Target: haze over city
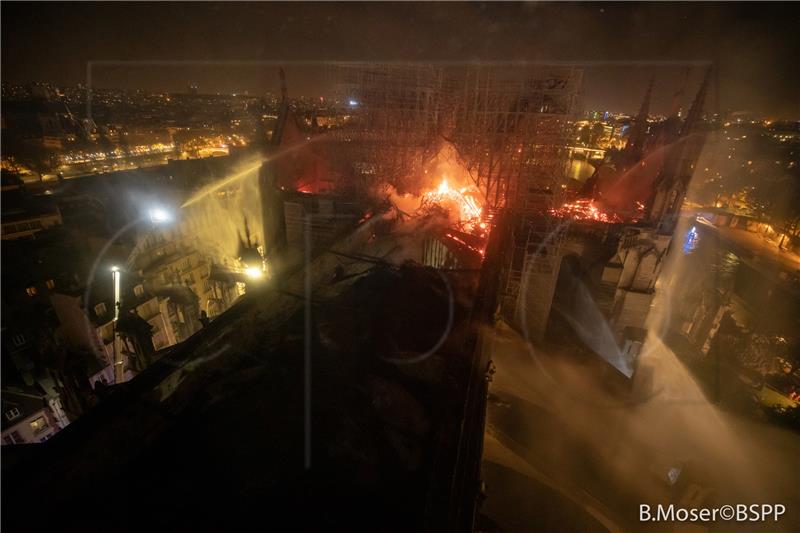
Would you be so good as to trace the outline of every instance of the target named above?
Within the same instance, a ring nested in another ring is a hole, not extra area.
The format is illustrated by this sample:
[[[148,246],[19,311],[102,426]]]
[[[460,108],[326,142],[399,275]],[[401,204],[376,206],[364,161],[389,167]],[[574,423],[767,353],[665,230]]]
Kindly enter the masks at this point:
[[[99,87],[181,91],[191,82],[207,92],[275,92],[278,83],[261,65],[241,66],[234,62],[280,61],[293,75],[297,95],[316,96],[330,90],[314,76],[315,66],[293,70],[292,63],[334,60],[379,61],[568,61],[588,67],[586,94],[588,107],[634,112],[642,95],[634,90],[655,74],[659,82],[654,98],[654,111],[667,113],[673,93],[681,87],[686,67],[713,61],[718,67],[720,104],[710,101],[711,108],[727,111],[751,111],[766,116],[800,116],[799,73],[794,66],[800,47],[794,35],[800,16],[795,5],[775,3],[756,4],[672,3],[633,4],[513,3],[379,3],[330,3],[276,4],[211,2],[183,4],[45,4],[34,13],[23,4],[9,3],[4,9],[3,61],[5,82],[16,83],[43,81],[73,85],[85,83],[88,61],[111,62],[93,69],[93,83]],[[21,50],[13,46],[17,41],[26,43]],[[202,63],[182,67],[181,61]]]
[[[791,3],[168,2],[2,3],[1,123],[2,298],[0,376],[3,531],[421,531],[441,532],[800,531],[800,71],[799,8]]]

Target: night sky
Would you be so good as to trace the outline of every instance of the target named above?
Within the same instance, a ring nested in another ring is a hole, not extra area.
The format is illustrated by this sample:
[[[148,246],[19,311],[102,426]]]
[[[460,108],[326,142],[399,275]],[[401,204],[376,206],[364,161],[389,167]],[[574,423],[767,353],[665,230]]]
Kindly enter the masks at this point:
[[[2,78],[4,82],[50,81],[59,84],[87,83],[87,61],[136,62],[114,66],[106,63],[92,67],[93,86],[183,91],[191,82],[207,93],[245,91],[255,94],[277,90],[276,67],[240,63],[267,60],[285,62],[291,96],[329,94],[321,67],[292,65],[292,61],[357,60],[461,61],[468,60],[542,60],[573,61],[586,65],[585,108],[636,111],[650,76],[655,76],[654,112],[667,112],[674,93],[685,85],[690,100],[702,72],[701,62],[712,61],[719,65],[719,86],[708,105],[718,111],[748,111],[777,117],[800,118],[800,5],[791,3],[654,4],[431,3],[427,4],[343,3],[152,3],[58,4],[2,2]],[[181,61],[212,62],[206,65],[180,65]]]

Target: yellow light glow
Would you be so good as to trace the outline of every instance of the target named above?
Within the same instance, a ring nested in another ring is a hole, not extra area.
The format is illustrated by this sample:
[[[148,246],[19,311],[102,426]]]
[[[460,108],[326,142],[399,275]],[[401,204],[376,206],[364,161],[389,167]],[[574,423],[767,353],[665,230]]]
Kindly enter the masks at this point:
[[[255,267],[249,267],[245,269],[245,273],[249,278],[254,279],[258,279],[263,278],[264,274],[263,270],[259,268]]]

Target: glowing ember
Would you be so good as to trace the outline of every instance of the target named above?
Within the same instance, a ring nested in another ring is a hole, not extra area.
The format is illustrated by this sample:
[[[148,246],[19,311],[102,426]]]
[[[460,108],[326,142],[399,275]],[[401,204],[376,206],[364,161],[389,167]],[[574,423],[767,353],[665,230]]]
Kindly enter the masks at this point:
[[[487,226],[482,219],[482,211],[476,191],[472,190],[468,187],[457,189],[449,186],[445,176],[437,189],[424,193],[420,206],[421,211],[428,210],[435,206],[445,210],[458,217],[455,225],[467,232],[483,232]]]
[[[570,218],[574,220],[590,220],[607,223],[619,223],[624,222],[617,214],[606,212],[597,207],[591,199],[579,199],[574,201],[563,204],[560,208],[551,210],[552,215],[562,218]]]
[[[485,256],[485,251],[483,248],[479,248],[471,245],[464,240],[456,236],[451,233],[446,233],[446,237],[473,251],[477,253],[482,257]]]

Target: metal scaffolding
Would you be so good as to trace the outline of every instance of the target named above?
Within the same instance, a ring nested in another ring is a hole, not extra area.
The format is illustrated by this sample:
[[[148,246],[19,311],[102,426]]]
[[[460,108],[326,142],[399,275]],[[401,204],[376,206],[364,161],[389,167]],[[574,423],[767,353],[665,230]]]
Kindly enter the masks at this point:
[[[568,162],[567,143],[572,117],[578,111],[582,82],[582,70],[571,67],[538,65],[522,67],[474,65],[386,64],[338,63],[329,68],[339,100],[348,110],[348,124],[335,132],[338,156],[354,163],[353,172],[367,184],[390,183],[400,190],[417,190],[422,185],[424,164],[437,154],[444,143],[450,143],[484,199],[484,212],[493,217],[501,209],[511,214],[514,249],[502,271],[501,297],[504,312],[517,323],[527,323],[536,338],[544,331],[560,262],[560,246],[566,229],[551,213],[562,204]]]
[[[413,188],[414,182],[420,179],[424,163],[436,155],[438,114],[442,96],[443,72],[438,68],[428,65],[355,63],[337,63],[329,67],[328,72],[333,79],[337,99],[346,110],[347,125],[332,132],[337,141],[337,157],[351,162],[353,175],[361,178],[366,186],[388,183],[400,189]]]
[[[485,198],[485,205],[490,212],[505,208],[532,213],[546,213],[552,206],[552,199],[563,182],[567,162],[565,149],[568,121],[576,110],[581,82],[581,71],[575,68],[537,66],[524,69],[511,69],[507,67],[416,64],[335,63],[329,66],[328,72],[336,89],[336,97],[347,110],[348,125],[331,133],[348,147],[342,148],[338,156],[360,163],[357,171],[371,173],[376,181],[401,185],[420,179],[422,165],[437,154],[443,143],[449,142],[456,148],[462,163]]]
[[[504,208],[509,214],[512,250],[501,270],[501,309],[506,316],[536,339],[542,336],[550,310],[561,258],[560,248],[567,227],[550,213],[562,205],[568,160],[567,147],[571,120],[579,107],[582,72],[576,68],[539,66],[523,73],[507,73],[493,68],[468,70],[464,77],[463,92],[452,135],[453,141],[480,189],[484,192],[489,213]]]
[[[490,67],[466,69],[463,75],[463,87],[458,95],[452,132],[452,139],[479,187],[486,195],[486,205],[493,210],[505,207],[517,211],[532,213],[546,213],[552,206],[551,198],[563,182],[566,166],[565,146],[569,120],[577,105],[581,76],[581,71],[571,68],[537,67],[521,72]]]

